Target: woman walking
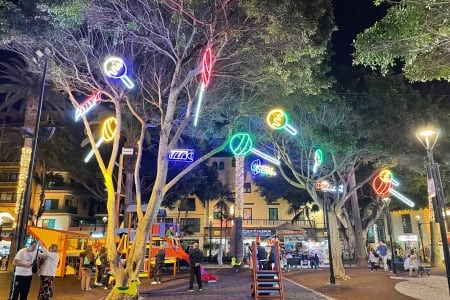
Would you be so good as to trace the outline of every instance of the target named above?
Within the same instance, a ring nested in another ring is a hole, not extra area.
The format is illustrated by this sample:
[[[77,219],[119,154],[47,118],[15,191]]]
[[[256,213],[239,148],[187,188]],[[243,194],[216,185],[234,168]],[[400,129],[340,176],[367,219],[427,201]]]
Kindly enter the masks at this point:
[[[41,248],[42,253],[41,251],[38,255],[39,258],[45,259],[44,263],[40,267],[40,280],[41,278],[40,288],[38,296],[38,300],[47,300],[53,298],[53,279],[54,279],[59,261],[58,246],[55,244],[51,244],[48,250],[44,247]]]

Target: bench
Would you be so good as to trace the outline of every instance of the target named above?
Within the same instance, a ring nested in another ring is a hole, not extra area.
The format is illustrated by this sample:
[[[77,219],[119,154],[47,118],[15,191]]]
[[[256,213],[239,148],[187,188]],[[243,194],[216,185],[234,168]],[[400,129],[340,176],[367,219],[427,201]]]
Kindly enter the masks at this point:
[[[294,265],[296,269],[297,267],[300,266],[301,266],[301,259],[299,258],[288,258],[287,261],[287,267],[290,268],[294,267]]]

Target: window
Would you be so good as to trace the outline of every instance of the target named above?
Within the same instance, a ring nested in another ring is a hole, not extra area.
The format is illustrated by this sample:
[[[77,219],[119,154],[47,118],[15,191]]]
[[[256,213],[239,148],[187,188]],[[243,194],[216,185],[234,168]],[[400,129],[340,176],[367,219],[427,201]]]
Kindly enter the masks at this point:
[[[0,202],[2,202],[11,203],[16,202],[16,193],[14,192],[4,192],[0,193]]]
[[[246,220],[251,220],[252,218],[252,208],[244,208],[243,211],[243,219]]]
[[[222,160],[219,164],[219,170],[224,170],[225,168],[224,163]]]
[[[86,200],[83,200],[82,204],[82,208],[85,209],[87,208],[87,204]]]
[[[232,160],[232,167],[235,168],[236,166],[236,160],[234,157]]]
[[[195,198],[186,198],[182,200],[180,204],[179,211],[196,211]]]
[[[18,178],[18,173],[6,173],[6,181],[9,182],[17,182]]]
[[[180,225],[182,230],[185,232],[200,232],[200,218],[182,218],[180,221]]]
[[[46,199],[45,202],[45,207],[44,205],[45,211],[46,211],[58,209],[59,200],[57,199]]]
[[[164,221],[166,223],[173,223],[174,222],[173,218],[165,218]]]
[[[65,200],[65,207],[72,207],[72,200]]]
[[[278,220],[278,208],[269,208],[269,220]]]
[[[212,167],[213,169],[217,170],[218,169],[218,165],[217,162],[213,162]]]
[[[219,220],[221,219],[221,212],[220,208],[214,208],[213,217],[214,219]]]
[[[412,233],[412,229],[411,218],[409,214],[402,214],[401,216],[403,231],[405,233]]]
[[[244,185],[244,193],[251,193],[251,183],[249,182],[245,182]]]
[[[43,228],[47,228],[54,229],[55,227],[55,219],[43,219],[42,222],[42,226]]]

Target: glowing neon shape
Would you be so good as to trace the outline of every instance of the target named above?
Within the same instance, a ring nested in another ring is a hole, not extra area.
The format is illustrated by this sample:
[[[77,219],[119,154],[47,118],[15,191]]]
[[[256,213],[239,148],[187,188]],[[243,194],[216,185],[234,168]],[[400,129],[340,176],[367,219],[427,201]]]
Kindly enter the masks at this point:
[[[266,120],[269,126],[273,129],[278,130],[282,130],[282,129],[286,130],[289,134],[293,135],[297,135],[297,130],[289,124],[289,120],[288,116],[283,110],[279,109],[272,109],[268,114]]]
[[[258,174],[270,176],[276,176],[277,174],[274,170],[274,168],[270,166],[264,165],[261,164],[261,160],[259,159],[255,159],[251,164],[251,165],[250,169],[253,175],[258,175]]]
[[[202,60],[201,83],[199,94],[196,110],[194,118],[194,127],[196,127],[198,123],[199,116],[203,98],[205,90],[210,81],[212,72],[213,62],[213,52],[211,47],[207,47],[203,55]]]
[[[123,84],[129,89],[133,89],[135,85],[127,75],[127,67],[125,63],[122,58],[118,57],[110,57],[105,60],[105,61],[103,65],[103,69],[106,76],[116,79],[120,79]]]
[[[317,172],[319,167],[324,163],[324,155],[322,150],[321,149],[317,149],[314,154],[314,160],[313,173],[315,173]]]
[[[385,196],[389,194],[394,196],[403,202],[407,205],[411,207],[415,206],[414,202],[409,199],[394,189],[393,190],[393,186],[398,186],[399,182],[394,179],[394,175],[392,171],[386,169],[381,171],[373,180],[372,185],[374,192],[379,196]]]
[[[117,121],[115,117],[110,117],[104,121],[101,132],[102,134],[101,138],[96,142],[96,146],[97,148],[105,142],[109,142],[113,140],[115,135],[117,123]],[[94,154],[94,152],[92,148],[89,153],[87,155],[84,160],[85,164],[86,162],[87,164]]]
[[[168,152],[168,159],[172,161],[189,162],[193,162],[194,160],[194,150],[190,149],[175,149]]]
[[[415,203],[397,191],[391,188],[390,190],[389,190],[391,194],[406,204],[411,207],[414,207],[415,205]]]
[[[22,200],[25,192],[26,184],[28,176],[28,172],[31,158],[31,154],[32,150],[31,147],[23,147],[21,150],[20,166],[19,171],[17,187],[17,198],[15,208],[15,214],[18,215],[23,205]]]
[[[80,102],[79,107],[76,108],[75,112],[75,116],[74,120],[77,122],[78,121],[85,115],[95,107],[101,99],[101,92],[102,91],[98,90],[93,93],[81,103]]]
[[[275,158],[264,153],[254,148],[254,142],[253,138],[249,133],[245,132],[238,132],[231,137],[230,142],[230,148],[234,155],[239,156],[247,156],[250,152],[255,154],[271,162],[276,165],[280,165],[280,161]]]
[[[344,191],[344,187],[342,184],[337,187],[336,186],[336,185],[326,180],[320,182],[316,182],[316,190],[320,191],[329,192],[337,192],[341,193]]]

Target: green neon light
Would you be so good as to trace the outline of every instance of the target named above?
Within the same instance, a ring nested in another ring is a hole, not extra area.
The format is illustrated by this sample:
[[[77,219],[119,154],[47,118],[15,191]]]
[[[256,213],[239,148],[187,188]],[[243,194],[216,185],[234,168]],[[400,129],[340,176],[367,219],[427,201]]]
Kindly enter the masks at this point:
[[[315,162],[318,166],[322,165],[324,162],[324,155],[322,150],[321,149],[317,149],[315,152],[314,158]]]
[[[233,154],[237,156],[245,156],[249,154],[254,145],[254,139],[249,133],[245,132],[238,132],[233,135],[230,140],[230,148]]]

